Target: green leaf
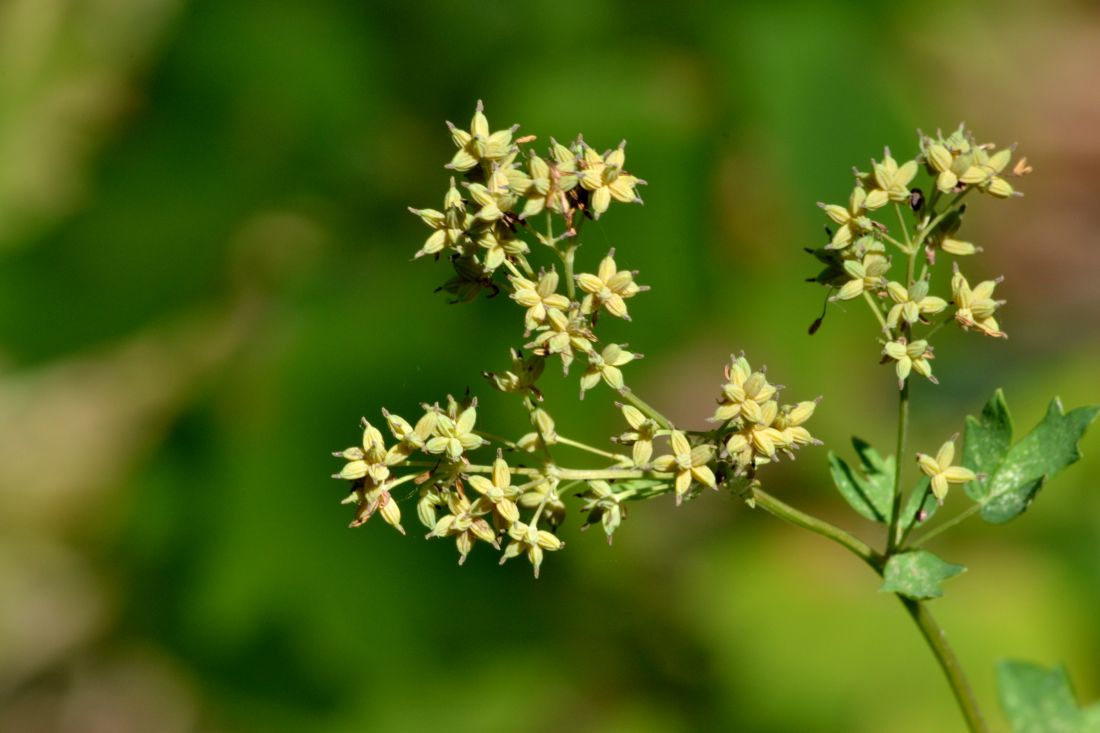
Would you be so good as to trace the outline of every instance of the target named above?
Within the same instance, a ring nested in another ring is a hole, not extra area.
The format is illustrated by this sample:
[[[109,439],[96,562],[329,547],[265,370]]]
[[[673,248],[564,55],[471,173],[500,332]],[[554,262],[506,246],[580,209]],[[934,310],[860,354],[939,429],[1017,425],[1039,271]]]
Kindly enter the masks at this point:
[[[847,502],[861,515],[874,522],[885,523],[889,520],[892,508],[893,482],[895,466],[893,457],[883,459],[868,443],[854,436],[852,443],[859,457],[862,473],[856,471],[843,460],[830,451],[828,455],[830,470],[834,483]]]
[[[1053,399],[1043,420],[1022,439],[1011,447],[1012,423],[1002,394],[999,390],[984,408],[979,418],[967,417],[963,464],[974,471],[984,473],[986,478],[970,483],[965,492],[981,505],[981,516],[990,523],[1006,523],[1024,512],[1047,480],[1080,458],[1078,444],[1086,429],[1100,411],[1100,407],[1091,406],[1079,407],[1066,414],[1059,399]]]
[[[1001,705],[1012,724],[1014,733],[1100,733],[1100,706],[1094,705],[1087,710],[1080,709],[1073,694],[1069,680],[1063,667],[1049,669],[1028,662],[1005,660],[998,665],[998,683]]]
[[[929,551],[917,550],[894,555],[887,561],[884,571],[884,583],[880,588],[880,592],[894,592],[914,600],[924,600],[943,596],[940,583],[965,571],[964,566],[947,563]]]
[[[965,437],[962,464],[979,475],[978,480],[966,485],[965,491],[968,496],[977,501],[987,494],[989,481],[1008,453],[1013,433],[1013,424],[1001,389],[997,389],[992,397],[984,407],[979,417],[967,416],[965,423]]]

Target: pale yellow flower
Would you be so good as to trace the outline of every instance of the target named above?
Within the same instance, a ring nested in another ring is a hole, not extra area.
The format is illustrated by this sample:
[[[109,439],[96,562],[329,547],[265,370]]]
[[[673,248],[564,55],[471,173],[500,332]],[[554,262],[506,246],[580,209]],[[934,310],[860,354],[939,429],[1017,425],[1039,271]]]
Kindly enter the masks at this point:
[[[616,344],[608,344],[601,352],[591,351],[587,353],[588,366],[581,378],[581,398],[583,399],[584,393],[597,385],[601,379],[612,389],[619,390],[623,388],[624,382],[620,367],[641,356],[628,351]]]
[[[886,281],[885,276],[890,267],[890,261],[887,257],[876,252],[869,252],[860,260],[844,260],[843,269],[849,279],[830,297],[830,301],[847,300],[859,297],[866,291],[873,291],[882,287]]]
[[[596,313],[603,306],[611,314],[629,321],[630,319],[625,301],[644,289],[633,281],[634,273],[628,270],[619,270],[614,259],[614,248],[601,262],[596,273],[582,273],[576,276],[577,283],[587,294],[582,302],[582,312],[586,314]]]
[[[487,441],[473,432],[476,421],[476,401],[454,418],[448,415],[442,414],[437,415],[435,428],[436,436],[429,439],[426,443],[425,448],[429,453],[438,454],[446,454],[450,460],[457,461],[461,459],[464,452],[480,447]]]
[[[528,333],[547,322],[548,309],[556,309],[563,312],[568,309],[570,302],[566,296],[556,292],[559,284],[559,277],[554,269],[541,273],[537,283],[519,276],[510,277],[513,287],[511,298],[526,309],[525,318],[525,326]]]
[[[484,114],[482,100],[478,100],[469,131],[459,129],[451,123],[447,122],[452,138],[458,149],[451,161],[446,167],[454,170],[465,171],[472,169],[482,161],[493,161],[503,159],[513,151],[512,136],[518,125],[491,133],[488,121]]]
[[[671,454],[660,456],[652,462],[655,470],[665,472],[673,472],[675,476],[674,486],[677,504],[681,503],[693,482],[698,482],[710,488],[716,488],[716,480],[714,474],[707,465],[715,456],[715,446],[708,444],[698,445],[693,448],[683,431],[673,430],[670,436]]]
[[[879,208],[889,202],[906,202],[909,198],[910,192],[908,187],[918,171],[916,160],[909,160],[899,166],[891,155],[889,148],[886,147],[883,162],[873,162],[873,172],[870,178],[876,186],[868,192],[865,203],[866,209],[873,210]]]
[[[934,356],[931,348],[926,340],[918,340],[908,343],[904,336],[896,340],[886,343],[883,351],[885,359],[893,359],[896,363],[896,371],[900,390],[912,370],[925,377],[935,384],[939,382],[933,375],[930,361]]]
[[[447,500],[450,513],[439,519],[427,537],[455,537],[456,545],[460,555],[459,564],[463,564],[478,539],[499,549],[495,531],[483,517],[491,509],[478,502],[472,505],[465,496],[456,491],[451,491]]]
[[[387,465],[387,452],[381,432],[364,419],[363,424],[364,429],[361,447],[354,446],[334,454],[349,461],[338,474],[333,474],[333,478],[352,480],[367,478],[374,485],[379,485],[389,477],[389,469]]]
[[[891,328],[897,328],[899,320],[911,325],[917,322],[922,316],[940,313],[947,307],[947,302],[941,298],[928,295],[928,282],[924,280],[918,280],[908,289],[900,283],[892,281],[887,284],[886,289],[888,294],[895,304],[890,310],[887,317],[887,325]]]
[[[937,500],[942,504],[948,492],[950,485],[955,484],[963,485],[975,480],[977,476],[972,470],[959,466],[951,465],[954,457],[955,449],[953,439],[943,444],[934,458],[926,454],[918,454],[917,458],[921,471],[930,478],[932,491]]]
[[[974,328],[991,337],[1006,338],[1006,334],[999,329],[999,324],[994,316],[995,310],[1005,302],[992,299],[993,292],[1000,279],[983,281],[972,289],[956,265],[952,281],[953,298],[957,309],[955,318],[964,329]]]
[[[625,203],[634,202],[642,203],[634,188],[645,182],[622,170],[625,163],[625,140],[617,148],[602,156],[588,146],[584,146],[583,167],[581,174],[581,186],[592,192],[591,203],[594,218],[599,218],[608,208],[612,199]]]
[[[533,568],[534,575],[537,579],[543,559],[544,551],[555,551],[564,547],[564,543],[556,536],[548,531],[538,529],[534,523],[526,524],[522,522],[514,522],[507,532],[511,540],[505,549],[500,560],[501,565],[512,558],[525,553]]]
[[[511,473],[499,450],[492,468],[491,479],[478,475],[470,475],[469,483],[482,497],[477,501],[489,504],[499,517],[509,525],[519,520],[519,513],[515,500],[518,495],[517,490],[511,486]]]
[[[846,247],[856,238],[872,230],[873,225],[867,214],[867,192],[860,186],[856,186],[850,196],[847,208],[839,205],[822,203],[818,204],[833,221],[839,225],[826,249],[842,249]]]

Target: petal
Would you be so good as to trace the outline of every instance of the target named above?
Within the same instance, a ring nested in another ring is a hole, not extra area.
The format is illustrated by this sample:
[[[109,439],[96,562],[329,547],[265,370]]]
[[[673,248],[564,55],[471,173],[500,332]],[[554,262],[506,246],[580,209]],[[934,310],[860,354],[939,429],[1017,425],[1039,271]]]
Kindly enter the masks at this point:
[[[695,466],[690,470],[691,475],[699,482],[710,488],[716,488],[716,480],[714,475],[710,468],[706,466]]]
[[[608,209],[611,200],[611,196],[609,188],[605,186],[601,186],[592,194],[592,208],[596,219]]]
[[[577,282],[581,289],[589,293],[598,293],[604,286],[604,281],[595,275],[588,273],[582,273],[577,276]]]
[[[690,455],[692,449],[690,443],[682,431],[677,430],[672,432],[670,439],[670,443],[673,453],[677,456],[685,456]]]

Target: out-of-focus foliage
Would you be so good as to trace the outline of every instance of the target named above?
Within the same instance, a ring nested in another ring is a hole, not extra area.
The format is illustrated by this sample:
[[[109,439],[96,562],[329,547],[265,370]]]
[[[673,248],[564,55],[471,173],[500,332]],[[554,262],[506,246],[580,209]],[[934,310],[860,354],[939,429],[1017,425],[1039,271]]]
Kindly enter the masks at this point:
[[[632,166],[647,177],[646,203],[586,227],[581,257],[617,246],[655,289],[630,309],[645,331],[615,333],[648,356],[636,369],[641,390],[674,418],[710,413],[725,356],[742,348],[770,363],[798,393],[823,394],[815,432],[835,449],[853,432],[877,440],[893,424],[894,385],[856,313],[804,334],[822,304],[800,248],[825,243],[815,200],[840,200],[850,180],[833,172],[913,139],[913,130],[969,124],[1000,141],[1024,141],[1033,166],[1025,198],[972,220],[990,277],[1005,273],[1011,341],[946,343],[935,367],[943,385],[916,384],[914,450],[931,451],[1003,383],[1022,425],[1038,421],[1051,391],[1071,405],[1095,402],[1098,322],[1100,99],[1093,90],[1100,59],[1100,17],[1089,3],[915,4],[530,2],[357,3],[349,0],[3,0],[0,4],[0,731],[541,731],[927,731],[958,725],[952,701],[918,635],[886,594],[865,602],[877,579],[831,547],[740,506],[650,504],[633,511],[613,549],[571,515],[564,536],[593,547],[563,555],[536,583],[523,566],[498,568],[476,555],[458,572],[450,553],[389,533],[348,531],[328,451],[379,405],[406,412],[425,396],[479,390],[486,419],[520,430],[526,419],[475,375],[507,366],[511,320],[483,302],[455,308],[429,293],[442,275],[427,261],[410,262],[425,233],[405,207],[437,205],[439,176],[424,174],[452,152],[440,120],[462,121],[481,97],[503,124],[517,120],[566,140],[579,130],[600,150],[629,138]],[[988,711],[995,710],[994,663],[1001,655],[1067,664],[1080,700],[1100,699],[1100,495],[1096,490],[1100,441],[1082,441],[1083,462],[1023,521],[994,531],[975,520],[932,549],[971,568],[935,606]],[[820,511],[834,505],[824,450],[808,451],[771,484],[784,500]],[[580,437],[606,437],[622,429],[610,404],[604,414],[554,413]],[[549,403],[576,385],[547,378]]]

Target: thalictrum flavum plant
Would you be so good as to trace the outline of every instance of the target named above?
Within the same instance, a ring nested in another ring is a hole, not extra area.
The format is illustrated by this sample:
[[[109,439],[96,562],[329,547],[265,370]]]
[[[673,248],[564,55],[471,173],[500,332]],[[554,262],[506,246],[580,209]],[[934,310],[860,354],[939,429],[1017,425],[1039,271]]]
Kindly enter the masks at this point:
[[[410,499],[429,538],[453,538],[461,564],[479,543],[500,552],[500,563],[524,555],[537,577],[546,555],[565,547],[557,533],[571,498],[610,541],[626,517],[626,504],[670,495],[676,506],[709,490],[732,492],[746,503],[842,545],[883,578],[881,591],[895,593],[938,659],[971,732],[988,730],[966,676],[926,602],[943,595],[942,583],[966,570],[922,548],[928,540],[974,515],[997,525],[1021,516],[1052,476],[1078,459],[1077,443],[1100,407],[1080,407],[1066,412],[1056,397],[1041,422],[1016,441],[1004,395],[997,389],[978,415],[965,418],[960,452],[955,434],[917,453],[908,446],[911,379],[935,381],[933,339],[943,327],[955,327],[994,341],[1007,338],[999,318],[998,279],[981,280],[965,274],[981,249],[960,234],[967,207],[983,199],[1001,202],[1019,195],[1013,182],[1032,171],[1023,157],[1013,162],[1013,149],[978,142],[963,125],[948,135],[919,135],[917,150],[898,160],[889,149],[865,171],[855,170],[854,186],[846,204],[819,204],[832,223],[826,245],[809,251],[824,267],[812,280],[827,288],[827,302],[861,301],[873,315],[878,345],[865,353],[890,366],[899,397],[895,455],[885,457],[861,438],[853,439],[856,465],[829,451],[828,470],[839,493],[859,516],[885,527],[885,542],[877,549],[854,535],[780,501],[761,487],[767,466],[820,443],[807,429],[818,400],[781,400],[781,388],[740,353],[724,366],[706,431],[680,428],[628,387],[629,367],[640,355],[597,336],[601,320],[630,318],[630,301],[647,290],[613,249],[591,264],[577,260],[582,224],[622,205],[639,203],[642,180],[627,170],[625,142],[601,153],[582,138],[536,150],[536,136],[516,137],[518,126],[493,131],[479,102],[468,130],[447,123],[457,152],[445,167],[454,173],[440,208],[410,209],[431,230],[415,257],[447,261],[455,273],[439,288],[459,303],[506,291],[523,337],[511,351],[508,369],[483,374],[493,388],[515,396],[530,419],[530,431],[511,440],[481,429],[474,397],[424,404],[413,422],[382,409],[391,439],[365,418],[361,444],[335,454],[346,462],[335,478],[351,481],[352,526],[362,525],[375,515],[404,534],[401,500]],[[1007,661],[1000,669],[1002,704],[1017,731],[1100,730],[1100,707],[1079,710],[1063,672]],[[548,363],[579,376],[579,393],[600,392],[614,399],[625,428],[603,448],[561,434],[537,385]],[[931,523],[939,508],[952,499],[971,501],[970,507],[939,525]],[[588,465],[566,463],[565,452],[585,455]]]

